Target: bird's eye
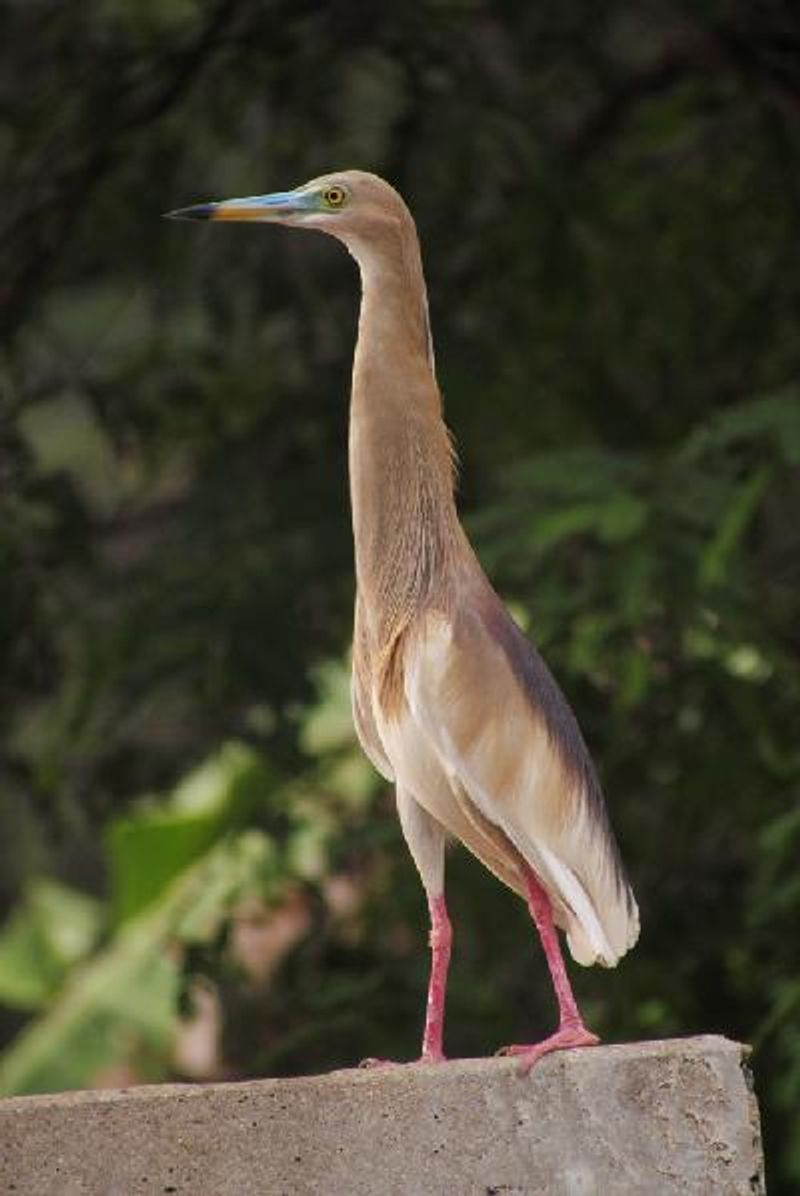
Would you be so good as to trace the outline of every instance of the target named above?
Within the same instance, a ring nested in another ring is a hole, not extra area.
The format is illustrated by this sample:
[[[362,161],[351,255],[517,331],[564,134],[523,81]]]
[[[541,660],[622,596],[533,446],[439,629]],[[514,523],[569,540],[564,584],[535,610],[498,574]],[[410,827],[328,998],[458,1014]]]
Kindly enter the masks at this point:
[[[323,191],[323,198],[326,205],[331,208],[338,208],[344,205],[346,197],[344,189],[340,186],[330,186]]]

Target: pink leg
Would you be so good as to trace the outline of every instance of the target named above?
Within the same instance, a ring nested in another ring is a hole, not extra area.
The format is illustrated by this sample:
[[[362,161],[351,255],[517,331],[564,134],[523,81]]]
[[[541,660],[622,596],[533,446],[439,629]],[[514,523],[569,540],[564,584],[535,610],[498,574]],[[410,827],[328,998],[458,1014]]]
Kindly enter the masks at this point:
[[[443,1039],[445,996],[451,949],[452,931],[444,895],[428,899],[431,924],[430,941],[432,957],[421,1055],[417,1063],[437,1063],[446,1061],[442,1047]],[[367,1058],[359,1066],[368,1068],[393,1065],[390,1060]]]
[[[444,896],[428,899],[431,923],[430,940],[432,955],[421,1060],[429,1062],[439,1062],[445,1059],[442,1048],[446,986],[451,950],[452,932]]]
[[[600,1039],[587,1030],[580,1015],[566,970],[552,914],[552,907],[549,897],[532,870],[526,867],[526,877],[529,909],[539,934],[546,957],[559,1007],[559,1027],[557,1031],[539,1043],[527,1045],[514,1045],[501,1049],[501,1054],[520,1055],[522,1060],[522,1070],[525,1074],[544,1055],[555,1050],[573,1047],[596,1045]]]

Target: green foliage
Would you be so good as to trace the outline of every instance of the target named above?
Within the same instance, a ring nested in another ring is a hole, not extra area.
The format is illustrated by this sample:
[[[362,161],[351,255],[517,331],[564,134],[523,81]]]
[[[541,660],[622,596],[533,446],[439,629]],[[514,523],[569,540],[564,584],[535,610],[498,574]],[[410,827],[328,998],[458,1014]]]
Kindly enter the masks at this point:
[[[51,880],[41,878],[30,882],[0,936],[0,1002],[15,1008],[35,1010],[45,1005],[55,994],[71,968],[87,956],[98,940],[102,918],[102,905],[88,896]]]
[[[493,6],[264,5],[253,0],[92,0],[77,6],[47,3],[3,7],[0,428],[0,896],[8,916],[0,933],[0,1076],[4,1092],[91,1083],[124,1065],[135,1078],[192,1073],[177,1045],[214,994],[216,1075],[280,1073],[344,1065],[363,1055],[415,1052],[425,979],[424,904],[385,789],[353,743],[346,663],[354,587],[346,479],[346,405],[357,291],[349,259],[325,240],[269,230],[177,227],[158,214],[183,203],[288,186],[341,163],[379,170],[397,183],[412,204],[423,240],[440,381],[461,456],[463,514],[488,571],[563,683],[595,754],[643,912],[643,941],[615,973],[579,973],[575,983],[592,1024],[609,1038],[716,1030],[753,1041],[773,1193],[794,1192],[800,1179],[800,1106],[798,833],[800,390],[798,235],[798,19],[790,5],[664,4],[642,17],[630,4]],[[451,1053],[478,1054],[551,1024],[546,978],[532,960],[524,909],[457,851],[447,866],[456,937],[447,1033]]]
[[[244,824],[257,801],[270,789],[270,777],[259,758],[242,745],[232,743],[223,747],[219,754],[189,774],[177,787],[167,802],[154,803],[111,822],[106,835],[112,901],[116,922],[122,922],[136,915],[160,896],[182,871],[204,854],[227,832]]]
[[[112,822],[108,832],[110,872],[119,925],[88,959],[98,933],[99,904],[57,885],[38,883],[0,938],[0,994],[6,1002],[46,1007],[40,1018],[29,1025],[0,1060],[0,1091],[24,1093],[87,1085],[98,1072],[135,1054],[163,1075],[173,1033],[181,975],[178,947],[212,942],[231,907],[244,893],[267,891],[279,870],[273,842],[262,832],[252,829],[231,834],[224,821],[236,792],[250,784],[257,761],[242,747],[230,745],[186,779],[159,809]],[[154,879],[146,888],[138,879],[143,872]],[[198,833],[205,820],[211,828],[204,838]],[[190,825],[187,811],[197,811]]]

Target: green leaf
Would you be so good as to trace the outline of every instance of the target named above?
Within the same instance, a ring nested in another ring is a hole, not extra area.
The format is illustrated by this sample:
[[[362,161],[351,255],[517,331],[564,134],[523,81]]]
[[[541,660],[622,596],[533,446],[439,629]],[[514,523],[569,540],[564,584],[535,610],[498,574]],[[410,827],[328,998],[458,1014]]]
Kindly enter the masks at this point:
[[[651,663],[649,658],[645,653],[634,647],[625,654],[622,661],[621,676],[621,686],[619,692],[619,701],[625,707],[632,707],[638,704],[646,694],[651,677]]]
[[[530,537],[532,546],[539,552],[543,553],[560,542],[573,536],[595,530],[598,525],[598,511],[595,503],[584,503],[563,508],[537,517],[533,524]]]
[[[51,880],[40,879],[31,883],[0,935],[0,1002],[20,1009],[34,1009],[44,1004],[59,986],[70,967],[88,954],[96,942],[102,923],[102,905],[92,898]]]
[[[356,741],[352,718],[350,669],[343,661],[330,660],[315,669],[315,680],[319,698],[306,714],[301,731],[301,745],[310,756],[317,756],[331,750],[351,745]]]
[[[765,466],[755,472],[740,489],[714,536],[701,557],[699,571],[701,584],[707,587],[718,584],[724,579],[728,564],[739,543],[765,492],[771,476],[771,469]]]
[[[607,542],[618,542],[632,538],[642,527],[646,519],[647,511],[646,505],[632,494],[620,491],[611,496],[599,513],[599,532],[602,539]]]
[[[211,846],[225,830],[240,824],[255,802],[266,797],[272,782],[260,756],[240,743],[229,743],[180,783],[166,803],[155,808],[146,808],[112,823],[105,834],[110,866],[113,911],[116,921],[123,921],[135,915],[158,897],[177,875]]]
[[[739,403],[718,414],[693,432],[680,453],[680,458],[685,461],[697,461],[711,453],[748,441],[765,440],[771,443],[774,452],[789,465],[800,465],[800,394],[795,386],[777,393]]]
[[[176,787],[169,802],[170,807],[183,812],[194,814],[228,816],[239,811],[241,805],[247,806],[251,798],[259,798],[263,789],[271,779],[261,756],[246,745],[232,740],[223,745],[218,752],[189,773]]]
[[[119,820],[111,824],[106,834],[106,846],[111,868],[112,906],[116,922],[123,922],[137,914],[160,896],[166,886],[213,843],[219,832],[221,819],[217,816],[189,816],[168,811],[155,810],[147,814]]]
[[[108,437],[85,400],[79,395],[64,393],[30,406],[20,418],[19,427],[43,474],[66,472],[89,502],[105,512],[110,511],[124,494],[127,479]]]

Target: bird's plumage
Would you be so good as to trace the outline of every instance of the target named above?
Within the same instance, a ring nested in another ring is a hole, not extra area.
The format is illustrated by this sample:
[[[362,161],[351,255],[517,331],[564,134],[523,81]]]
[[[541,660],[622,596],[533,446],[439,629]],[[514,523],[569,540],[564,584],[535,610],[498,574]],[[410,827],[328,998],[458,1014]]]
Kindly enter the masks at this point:
[[[432,364],[424,284],[415,229],[405,206],[394,193],[385,201],[395,217],[389,232],[358,243],[364,291],[353,377],[350,460],[358,587],[354,652],[353,706],[357,732],[368,756],[509,886],[524,895],[521,856],[542,880],[577,961],[613,965],[636,939],[639,917],[609,824],[598,780],[574,716],[541,657],[522,634],[490,586],[457,520],[452,453]]]
[[[543,942],[559,1002],[561,1029],[532,1052],[597,1041],[583,1026],[562,963],[552,920],[564,929],[575,960],[612,966],[635,943],[639,928],[638,910],[614,840],[597,776],[572,711],[540,655],[521,632],[490,585],[458,520],[454,496],[454,457],[436,380],[425,285],[416,228],[404,201],[386,181],[361,171],[345,171],[315,179],[292,192],[183,209],[178,216],[268,221],[320,229],[342,240],[360,265],[362,296],[351,396],[349,458],[357,585],[353,663],[353,714],[358,737],[375,767],[396,786],[401,823],[427,892],[434,931],[434,960],[422,1057],[441,1059],[442,1007],[450,938],[443,893],[445,836],[457,838],[512,890],[527,898]]]
[[[357,731],[367,753],[455,837],[459,839],[513,890],[525,895],[520,856],[540,878],[553,903],[556,923],[565,929],[573,956],[580,962],[613,965],[636,940],[638,914],[609,825],[597,778],[575,719],[547,667],[510,618],[475,564],[454,588],[452,604],[433,604],[410,621],[393,667],[400,692],[385,702],[357,645],[353,688]]]

